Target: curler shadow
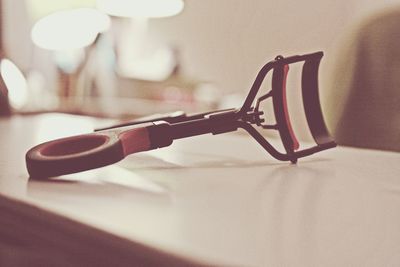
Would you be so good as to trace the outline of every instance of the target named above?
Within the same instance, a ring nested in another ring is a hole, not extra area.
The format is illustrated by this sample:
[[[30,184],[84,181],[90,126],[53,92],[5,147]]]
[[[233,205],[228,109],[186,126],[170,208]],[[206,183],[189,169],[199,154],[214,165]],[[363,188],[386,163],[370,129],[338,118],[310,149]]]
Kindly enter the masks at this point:
[[[292,164],[289,162],[282,162],[274,159],[252,160],[244,160],[241,158],[230,157],[225,155],[221,155],[197,152],[185,152],[185,156],[189,158],[199,158],[200,160],[191,161],[186,159],[178,160],[171,160],[167,158],[158,157],[151,155],[147,155],[143,154],[138,157],[129,159],[118,163],[119,166],[134,171],[145,170],[149,171],[154,170],[174,170],[197,169],[213,169],[236,168],[252,168],[256,167],[279,166],[311,164],[313,163],[329,161],[329,159],[323,158],[310,159],[310,158],[300,160],[298,164]]]

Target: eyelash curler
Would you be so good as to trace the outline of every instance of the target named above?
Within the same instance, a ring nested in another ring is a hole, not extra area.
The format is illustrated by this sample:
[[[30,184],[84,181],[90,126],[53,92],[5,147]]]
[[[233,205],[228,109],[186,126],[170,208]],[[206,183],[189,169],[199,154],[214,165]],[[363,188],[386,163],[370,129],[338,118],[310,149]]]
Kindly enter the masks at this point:
[[[326,127],[320,106],[318,88],[318,69],[323,52],[287,57],[277,56],[274,60],[267,63],[259,72],[241,108],[213,111],[189,116],[182,112],[177,112],[149,120],[136,120],[131,122],[97,130],[93,133],[64,138],[47,142],[34,147],[27,152],[26,157],[27,168],[31,178],[45,178],[83,171],[101,167],[118,162],[130,154],[165,147],[171,145],[174,140],[208,133],[219,134],[235,131],[240,127],[246,131],[268,152],[276,159],[296,163],[298,159],[336,146]],[[302,95],[307,122],[316,145],[299,151],[299,143],[293,131],[289,116],[286,98],[286,80],[290,63],[304,62],[302,73]],[[264,129],[277,130],[281,138],[285,153],[280,152],[271,145],[254,126]],[[260,103],[271,98],[276,122],[272,125],[265,124],[264,113],[260,109]],[[272,89],[267,93],[255,99],[266,75],[272,70]]]

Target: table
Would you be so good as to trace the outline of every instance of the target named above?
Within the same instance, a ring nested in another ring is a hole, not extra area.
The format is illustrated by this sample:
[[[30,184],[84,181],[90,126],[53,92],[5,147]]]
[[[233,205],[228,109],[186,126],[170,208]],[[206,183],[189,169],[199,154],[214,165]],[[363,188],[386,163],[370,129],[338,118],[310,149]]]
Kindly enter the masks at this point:
[[[129,156],[118,164],[92,171],[60,177],[51,181],[29,180],[25,167],[24,157],[26,150],[37,143],[59,137],[91,131],[98,122],[91,118],[60,114],[45,114],[34,116],[18,116],[0,119],[0,195],[46,213],[56,214],[58,219],[72,220],[97,231],[94,235],[110,234],[124,244],[126,251],[146,251],[143,255],[159,259],[167,265],[276,266],[400,266],[400,153],[340,147],[319,153],[299,161],[297,165],[277,161],[270,156],[250,137],[244,134],[207,135],[176,141],[170,147]]]

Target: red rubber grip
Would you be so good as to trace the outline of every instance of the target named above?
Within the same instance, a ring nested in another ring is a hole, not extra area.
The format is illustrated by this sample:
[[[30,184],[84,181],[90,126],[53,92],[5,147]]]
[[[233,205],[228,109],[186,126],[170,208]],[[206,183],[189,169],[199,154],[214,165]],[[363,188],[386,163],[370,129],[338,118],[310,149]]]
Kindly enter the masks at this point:
[[[284,65],[283,70],[283,76],[282,93],[283,99],[282,97],[283,103],[283,110],[285,117],[286,123],[289,133],[290,137],[292,140],[293,145],[292,149],[295,150],[299,149],[299,142],[293,130],[288,110],[288,106],[287,101],[286,92],[287,74],[288,76],[289,67],[288,65]]]

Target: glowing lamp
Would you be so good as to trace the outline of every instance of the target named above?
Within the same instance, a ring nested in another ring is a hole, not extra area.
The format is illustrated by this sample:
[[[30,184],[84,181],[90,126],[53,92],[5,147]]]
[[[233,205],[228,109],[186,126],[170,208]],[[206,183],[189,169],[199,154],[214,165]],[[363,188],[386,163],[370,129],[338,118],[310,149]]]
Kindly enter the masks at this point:
[[[5,85],[8,92],[8,96],[11,107],[18,109],[23,107],[26,103],[28,99],[28,95],[27,84],[25,77],[19,69],[13,62],[8,59],[2,59],[0,62],[0,73]]]
[[[127,18],[121,26],[122,30],[117,38],[118,44],[117,48],[119,56],[117,63],[117,71],[121,76],[144,80],[159,81],[164,80],[172,73],[175,63],[174,52],[166,47],[151,48],[147,39],[147,31],[149,19],[170,17],[179,14],[184,8],[184,0],[97,0],[96,5],[98,9],[112,16]]]
[[[93,43],[98,33],[105,31],[110,27],[110,20],[107,15],[95,9],[89,8],[78,8],[74,9],[58,11],[44,17],[36,22],[31,32],[31,38],[36,45],[42,48],[50,50],[67,50],[83,48]]]
[[[140,18],[157,18],[173,16],[179,14],[183,10],[184,4],[183,0],[97,0],[97,8],[105,12],[110,15],[115,16],[121,17]]]

